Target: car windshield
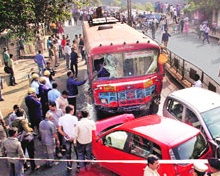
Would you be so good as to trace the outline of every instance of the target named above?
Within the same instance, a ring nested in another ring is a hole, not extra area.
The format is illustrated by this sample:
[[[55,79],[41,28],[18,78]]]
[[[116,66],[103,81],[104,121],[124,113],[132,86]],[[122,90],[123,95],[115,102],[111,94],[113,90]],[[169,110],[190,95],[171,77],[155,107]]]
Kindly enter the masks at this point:
[[[212,109],[203,113],[201,113],[201,115],[207,127],[210,132],[210,133],[214,139],[220,137],[220,107],[216,107],[218,108]]]
[[[139,76],[151,74],[156,73],[158,70],[158,61],[157,63],[158,55],[158,51],[156,50],[144,50],[146,51],[141,51],[129,52],[119,53],[107,54],[97,55],[93,57],[94,61],[93,66],[93,72],[96,72],[98,79],[109,79],[126,77],[135,76]]]
[[[204,153],[208,151],[209,147],[209,146],[207,142],[204,137],[200,134],[187,141],[173,148],[173,152],[177,160],[192,159],[199,159]]]

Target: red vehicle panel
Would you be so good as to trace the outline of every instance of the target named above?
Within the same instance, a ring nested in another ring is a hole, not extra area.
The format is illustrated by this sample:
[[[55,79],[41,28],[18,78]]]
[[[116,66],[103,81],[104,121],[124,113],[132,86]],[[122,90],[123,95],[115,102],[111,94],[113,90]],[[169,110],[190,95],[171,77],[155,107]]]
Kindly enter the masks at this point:
[[[150,100],[161,93],[163,76],[163,68],[161,62],[159,62],[160,50],[159,45],[148,37],[125,24],[117,23],[113,23],[106,26],[104,30],[100,30],[101,25],[89,26],[86,21],[83,26],[83,27],[87,57],[88,62],[87,63],[90,81],[94,102],[98,110],[110,112],[124,112],[143,109],[147,109],[149,106]]]
[[[106,120],[111,122],[113,128],[110,128],[110,125],[103,120],[101,122],[97,121],[97,133],[93,135],[93,153],[97,160],[141,160],[146,161],[148,156],[151,154],[157,155],[159,159],[168,160],[195,159],[206,158],[210,158],[212,154],[211,148],[206,140],[198,129],[169,118],[161,117],[157,115],[143,117],[138,119],[128,118],[128,115],[117,117],[106,119]],[[147,164],[129,163],[102,163],[102,166],[122,176],[142,176],[145,168]],[[183,176],[192,176],[192,164],[161,164],[158,171],[161,175],[174,176],[178,175]],[[120,125],[123,120],[123,118],[129,122],[123,123],[125,124]],[[120,118],[120,122],[117,123],[118,118]]]

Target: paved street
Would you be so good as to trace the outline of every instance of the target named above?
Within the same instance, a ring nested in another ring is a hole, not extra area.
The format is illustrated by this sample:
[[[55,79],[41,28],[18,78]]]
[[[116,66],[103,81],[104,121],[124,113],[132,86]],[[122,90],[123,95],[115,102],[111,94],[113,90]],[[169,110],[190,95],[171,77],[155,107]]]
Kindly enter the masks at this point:
[[[186,34],[172,34],[171,32],[172,37],[170,39],[168,43],[168,49],[169,49],[186,60],[197,66],[201,69],[207,74],[219,83],[220,83],[220,79],[218,76],[219,71],[220,67],[220,46],[217,45],[217,40],[211,39],[210,40],[211,44],[207,44],[207,40],[204,45],[202,41],[202,40],[197,37],[194,33],[190,33],[186,38]],[[161,42],[162,35],[159,31],[156,36],[156,40],[160,42]]]
[[[28,72],[30,71],[30,68],[34,68],[34,72],[38,70],[36,65],[32,59],[25,60],[18,60],[16,67],[15,65],[16,71],[16,77],[18,85],[14,87],[10,86],[5,88],[3,91],[3,96],[5,101],[0,103],[0,107],[2,112],[5,117],[11,112],[12,112],[12,108],[14,104],[18,104],[26,110],[26,107],[24,103],[24,98],[27,93],[27,88],[29,87],[29,83],[27,79]],[[71,175],[76,175],[75,168],[76,164],[74,164],[73,170],[70,174],[66,172],[65,163],[60,161],[59,165],[53,167],[49,169],[42,167],[40,170],[33,173],[29,171],[26,172],[25,175],[31,175],[35,176],[40,175],[50,176]],[[55,80],[58,84],[58,89],[61,91],[66,88],[66,78],[67,80],[66,74],[67,70],[65,66],[65,61],[61,58],[61,65],[56,69],[57,73],[56,72]],[[92,106],[87,104],[87,91],[89,87],[88,84],[79,88],[79,95],[77,101],[78,109],[87,108],[91,112],[93,111]],[[159,112],[160,115],[162,115],[162,105],[164,100],[167,95],[171,92],[178,89],[173,83],[171,79],[165,76],[163,87],[162,96],[162,100]],[[100,175],[111,176],[112,174],[108,171],[99,166],[100,165],[94,164],[96,165],[92,165],[92,171],[86,173],[82,173],[79,175],[86,175],[90,176],[95,175]],[[70,26],[65,28],[65,34],[69,34],[72,42],[75,34],[82,33],[81,25],[77,26]],[[86,68],[84,61],[79,61],[79,80],[82,80],[87,77]],[[36,158],[43,158],[41,143],[36,138],[35,142],[36,148]],[[0,176],[7,176],[8,170],[5,160],[0,160],[1,169]],[[40,165],[44,165],[44,162],[36,162]],[[7,76],[1,71],[3,75]]]

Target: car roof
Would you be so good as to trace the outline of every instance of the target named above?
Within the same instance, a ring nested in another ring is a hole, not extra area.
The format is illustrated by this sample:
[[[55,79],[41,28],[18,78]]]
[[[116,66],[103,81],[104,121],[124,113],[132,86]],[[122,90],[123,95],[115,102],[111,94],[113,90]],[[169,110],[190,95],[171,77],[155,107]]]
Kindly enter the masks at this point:
[[[197,135],[197,134],[201,132],[197,129],[193,127],[173,119],[172,119],[157,115],[151,115],[149,116],[145,116],[126,123],[117,128],[119,128],[135,133],[140,133],[144,136],[147,136],[155,141],[159,141],[159,142],[171,147],[173,147],[186,141]]]
[[[192,106],[197,109],[198,112],[201,113],[220,106],[220,95],[216,93],[203,88],[195,87],[190,87],[192,88],[188,88],[176,91],[171,93],[169,96],[180,100]]]

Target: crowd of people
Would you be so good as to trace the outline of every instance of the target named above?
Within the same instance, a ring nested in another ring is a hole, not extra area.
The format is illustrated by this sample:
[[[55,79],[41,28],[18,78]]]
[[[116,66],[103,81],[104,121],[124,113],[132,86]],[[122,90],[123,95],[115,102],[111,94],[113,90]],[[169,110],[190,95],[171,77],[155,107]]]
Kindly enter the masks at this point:
[[[78,87],[84,84],[88,80],[78,81],[78,58],[85,59],[84,50],[84,41],[81,34],[75,35],[75,39],[70,44],[70,39],[68,35],[62,35],[62,39],[55,31],[48,39],[47,44],[47,48],[49,55],[48,59],[45,58],[43,52],[46,50],[40,45],[38,45],[38,53],[34,58],[34,62],[36,62],[39,71],[35,72],[31,68],[31,73],[28,75],[30,84],[27,95],[24,100],[27,108],[27,114],[22,108],[17,105],[13,105],[13,112],[9,117],[9,122],[7,126],[1,113],[0,116],[0,122],[1,120],[0,130],[1,152],[2,156],[21,158],[24,158],[27,151],[29,158],[34,159],[36,155],[35,144],[36,140],[41,141],[44,155],[46,159],[62,158],[66,156],[67,159],[72,159],[72,147],[75,151],[76,158],[81,160],[92,159],[91,153],[92,131],[96,129],[94,121],[91,120],[92,116],[86,111],[77,111],[77,104],[76,100],[78,93]],[[10,168],[10,175],[22,175],[30,167],[33,172],[40,168],[34,160],[27,161],[23,160],[14,160],[8,160]],[[56,73],[56,67],[58,67],[61,59],[66,60],[67,75],[66,84],[66,89],[61,92],[58,89],[59,86],[54,77]],[[4,48],[3,56],[5,65],[10,69],[11,85],[15,85],[13,60],[13,56],[7,52],[7,48]],[[84,171],[87,167],[88,163],[77,163],[77,172]],[[46,161],[46,167],[51,167],[59,163],[51,161]],[[67,162],[67,171],[72,171],[72,162]]]

